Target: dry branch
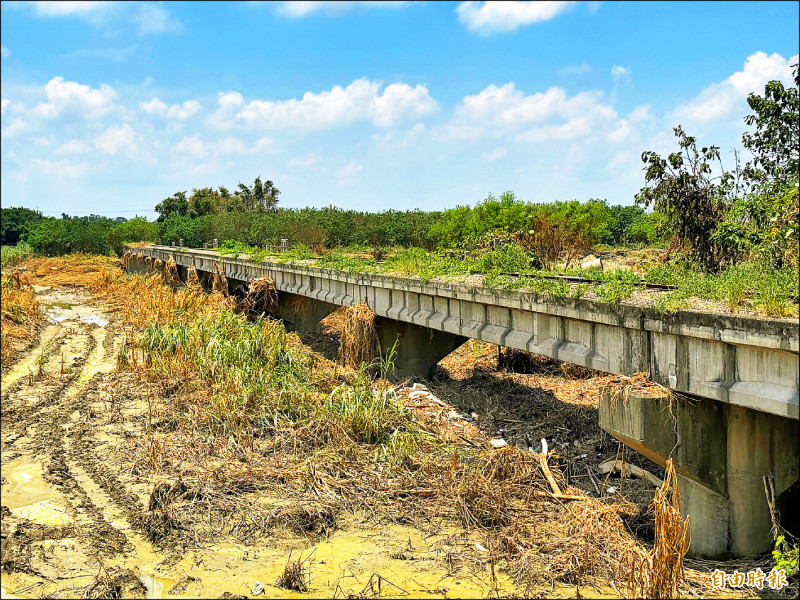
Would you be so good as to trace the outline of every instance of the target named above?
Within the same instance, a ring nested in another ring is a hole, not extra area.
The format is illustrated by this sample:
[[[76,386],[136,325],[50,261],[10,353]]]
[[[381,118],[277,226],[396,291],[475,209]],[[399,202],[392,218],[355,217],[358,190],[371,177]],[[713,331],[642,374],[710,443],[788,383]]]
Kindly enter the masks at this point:
[[[598,465],[598,469],[601,474],[606,474],[613,471],[618,471],[624,477],[630,474],[636,477],[645,479],[656,487],[661,487],[664,482],[653,474],[635,465],[619,460],[612,459]]]

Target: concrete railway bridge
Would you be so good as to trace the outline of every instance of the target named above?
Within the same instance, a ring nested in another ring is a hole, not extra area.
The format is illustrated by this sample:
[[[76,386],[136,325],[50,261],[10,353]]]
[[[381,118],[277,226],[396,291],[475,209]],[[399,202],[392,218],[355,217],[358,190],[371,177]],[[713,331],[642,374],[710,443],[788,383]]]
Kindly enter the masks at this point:
[[[376,313],[381,347],[384,351],[398,341],[395,376],[429,375],[435,364],[469,338],[535,353],[609,373],[628,375],[644,371],[656,382],[691,399],[676,406],[673,421],[663,397],[630,397],[627,403],[614,404],[609,397],[600,399],[600,426],[625,444],[661,465],[671,456],[680,478],[684,513],[690,516],[691,552],[704,556],[751,555],[772,549],[770,510],[766,499],[764,477],[771,477],[782,512],[797,512],[799,447],[799,380],[800,328],[796,321],[682,311],[667,316],[645,308],[567,299],[542,299],[524,291],[492,289],[371,274],[356,274],[321,268],[221,257],[214,251],[152,246],[125,248],[135,254],[128,269],[143,270],[156,259],[175,259],[182,281],[191,265],[206,282],[219,263],[233,289],[258,277],[271,277],[278,291],[280,317],[299,330],[313,329],[336,308],[364,302]],[[296,295],[310,298],[301,314],[294,310]]]

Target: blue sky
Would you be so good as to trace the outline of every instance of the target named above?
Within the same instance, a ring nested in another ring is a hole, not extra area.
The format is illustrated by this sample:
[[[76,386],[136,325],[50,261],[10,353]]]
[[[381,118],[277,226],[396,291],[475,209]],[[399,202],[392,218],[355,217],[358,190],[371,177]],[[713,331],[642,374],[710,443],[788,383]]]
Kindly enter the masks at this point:
[[[673,151],[672,127],[679,124],[702,145],[719,145],[726,169],[733,166],[732,150],[741,146],[747,95],[774,78],[790,83],[800,39],[798,2],[219,2],[2,2],[2,115],[0,160],[3,206],[22,205],[53,214],[153,215],[154,204],[180,190],[251,183],[256,176],[273,180],[282,193],[280,205],[293,207],[334,205],[361,210],[441,209],[476,202],[509,189],[530,202],[606,197],[611,204],[630,204],[644,182],[640,157],[643,150]]]

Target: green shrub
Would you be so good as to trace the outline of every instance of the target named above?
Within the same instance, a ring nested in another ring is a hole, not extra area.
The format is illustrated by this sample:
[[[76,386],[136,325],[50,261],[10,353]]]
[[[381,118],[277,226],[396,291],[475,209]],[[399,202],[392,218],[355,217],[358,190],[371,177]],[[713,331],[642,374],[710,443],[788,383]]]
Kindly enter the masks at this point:
[[[138,242],[157,242],[159,235],[158,223],[148,222],[144,217],[136,217],[123,223],[113,226],[109,231],[107,237],[108,244],[112,250],[119,255],[122,253],[122,246],[129,243]]]

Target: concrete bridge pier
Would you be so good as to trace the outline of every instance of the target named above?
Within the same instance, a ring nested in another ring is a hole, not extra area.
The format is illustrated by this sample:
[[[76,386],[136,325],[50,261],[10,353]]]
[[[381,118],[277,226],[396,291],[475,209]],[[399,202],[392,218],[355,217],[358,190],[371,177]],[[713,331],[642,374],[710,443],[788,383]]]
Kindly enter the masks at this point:
[[[320,332],[320,322],[339,307],[334,304],[292,293],[278,291],[278,305],[276,309],[278,314],[290,328],[306,332]]]
[[[382,357],[387,358],[393,345],[397,342],[394,360],[394,370],[387,373],[388,378],[399,379],[415,375],[425,377],[429,379],[433,377],[433,371],[437,363],[451,352],[467,341],[466,337],[409,323],[381,317],[375,317]]]
[[[600,426],[628,446],[662,466],[670,456],[675,466],[681,489],[683,516],[690,515],[691,552],[696,555],[715,557],[751,555],[771,550],[773,546],[771,515],[766,497],[763,476],[772,474],[779,512],[790,489],[798,481],[800,456],[800,424],[797,420],[708,399],[697,399],[673,404],[671,417],[668,397],[630,394],[627,402],[613,402],[608,393],[600,401]],[[787,506],[783,514],[795,508]]]

